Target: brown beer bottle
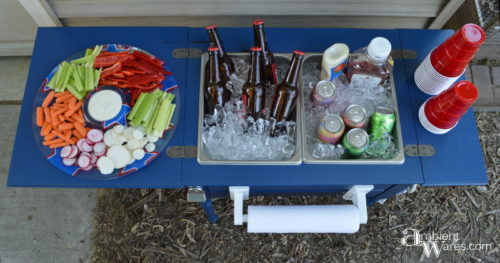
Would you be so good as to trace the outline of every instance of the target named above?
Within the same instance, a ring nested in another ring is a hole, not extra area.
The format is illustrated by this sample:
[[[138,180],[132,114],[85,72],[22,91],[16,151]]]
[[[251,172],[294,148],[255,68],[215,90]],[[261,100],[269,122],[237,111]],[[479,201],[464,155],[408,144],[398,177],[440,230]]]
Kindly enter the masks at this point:
[[[220,74],[218,60],[218,53],[219,49],[216,47],[211,47],[208,49],[209,53],[209,78],[207,86],[205,92],[205,96],[207,108],[209,114],[213,114],[216,104],[223,106],[229,101],[231,97],[231,93],[226,87],[221,79]]]
[[[264,28],[264,20],[260,19],[253,20],[254,41],[254,45],[262,48],[263,55],[261,59],[264,73],[264,81],[267,87],[271,87],[270,86],[278,83],[277,78],[276,64],[275,61],[274,56],[269,47],[265,33]]]
[[[285,77],[281,83],[277,85],[273,97],[270,108],[270,117],[275,118],[277,122],[284,120],[290,120],[290,114],[294,111],[299,93],[297,86],[301,64],[304,54],[303,52],[299,51],[294,51],[291,62],[290,61],[290,66]]]
[[[265,99],[265,87],[263,82],[262,84],[262,72],[261,68],[260,61],[262,54],[262,48],[258,47],[251,47],[251,66],[249,70],[247,82],[243,85],[242,94],[242,102],[246,110],[247,115],[253,117],[257,119],[259,114],[264,107]]]
[[[219,37],[217,30],[217,25],[211,25],[206,27],[207,32],[209,37],[210,46],[218,47],[219,51],[218,50],[219,65],[221,68],[221,75],[224,76],[225,80],[229,82],[231,74],[235,73],[235,66],[233,61],[229,55],[225,51],[222,41]]]

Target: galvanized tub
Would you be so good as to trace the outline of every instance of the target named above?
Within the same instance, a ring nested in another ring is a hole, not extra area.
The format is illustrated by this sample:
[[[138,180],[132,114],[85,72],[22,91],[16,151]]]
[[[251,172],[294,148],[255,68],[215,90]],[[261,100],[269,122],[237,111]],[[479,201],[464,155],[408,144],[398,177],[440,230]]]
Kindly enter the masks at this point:
[[[396,123],[392,134],[396,148],[396,154],[390,159],[385,160],[383,159],[340,159],[336,160],[322,159],[318,159],[314,158],[308,148],[307,134],[305,125],[307,125],[305,107],[305,100],[309,100],[309,92],[301,86],[302,90],[301,103],[301,108],[305,110],[301,112],[302,124],[302,142],[303,162],[310,164],[341,164],[362,165],[373,164],[390,165],[403,164],[405,159],[404,152],[399,114],[396,94],[396,90],[394,86],[394,81],[393,76],[391,73],[390,82],[390,86],[396,119]],[[308,67],[312,67],[316,64],[316,69],[321,71],[321,67],[322,53],[307,53],[304,58],[302,67],[301,76],[302,78],[304,73],[304,68]]]
[[[300,114],[302,112],[301,103],[302,92],[299,92],[299,96],[296,107],[294,121],[297,123],[295,152],[290,159],[286,160],[219,160],[211,159],[205,152],[205,148],[202,137],[205,100],[204,98],[205,74],[209,74],[205,70],[205,66],[208,61],[208,53],[204,52],[201,57],[200,84],[199,107],[198,132],[197,159],[199,164],[208,165],[298,165],[302,163],[302,126]],[[282,71],[278,71],[278,80],[281,81],[291,59],[291,54],[275,53],[274,55],[278,69],[284,67]],[[250,63],[250,53],[229,53],[230,56],[235,58],[235,63],[239,58],[243,58],[248,63]],[[274,91],[274,87],[272,87],[266,96],[266,99],[270,97]],[[298,89],[302,86],[299,81]],[[269,106],[267,102],[265,106]]]

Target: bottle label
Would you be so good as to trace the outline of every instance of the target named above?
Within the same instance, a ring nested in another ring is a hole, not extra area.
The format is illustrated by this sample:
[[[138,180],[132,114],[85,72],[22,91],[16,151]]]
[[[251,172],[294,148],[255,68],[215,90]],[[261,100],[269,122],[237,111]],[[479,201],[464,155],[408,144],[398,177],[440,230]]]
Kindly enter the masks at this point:
[[[431,62],[430,57],[431,51],[428,56],[424,59],[415,72],[414,77],[415,82],[418,88],[424,92],[431,95],[436,95],[440,93],[444,90],[450,87],[461,75],[454,77],[450,77],[444,76],[437,72],[434,68]]]
[[[344,70],[346,67],[348,60],[349,59],[345,59],[343,62],[335,66],[330,68],[330,75],[329,80],[331,81],[337,78],[343,74]]]
[[[380,84],[381,80],[381,78],[376,76],[361,74],[353,74],[351,78],[350,85],[351,88],[367,88],[376,87]]]

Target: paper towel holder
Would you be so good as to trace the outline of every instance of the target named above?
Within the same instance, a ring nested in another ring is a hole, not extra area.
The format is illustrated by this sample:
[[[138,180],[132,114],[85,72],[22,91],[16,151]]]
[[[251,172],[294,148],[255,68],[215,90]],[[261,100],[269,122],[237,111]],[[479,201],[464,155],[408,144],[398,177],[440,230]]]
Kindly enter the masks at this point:
[[[360,214],[360,224],[367,224],[367,217],[366,194],[371,191],[375,187],[372,185],[353,185],[343,196],[343,200],[351,200],[358,209]],[[247,215],[243,213],[243,201],[248,200],[249,196],[249,186],[230,186],[229,189],[230,197],[233,201],[234,207],[233,211],[234,217],[234,225],[242,225],[243,223],[248,221]]]

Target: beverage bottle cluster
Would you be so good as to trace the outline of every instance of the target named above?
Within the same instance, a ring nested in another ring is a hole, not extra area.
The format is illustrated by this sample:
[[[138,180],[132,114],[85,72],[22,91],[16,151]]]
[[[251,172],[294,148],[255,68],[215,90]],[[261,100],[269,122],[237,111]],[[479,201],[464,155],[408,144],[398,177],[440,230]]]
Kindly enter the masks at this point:
[[[273,119],[278,122],[291,120],[294,112],[299,94],[299,90],[297,86],[304,53],[300,51],[294,51],[290,65],[285,77],[282,82],[278,83],[276,64],[274,56],[269,46],[266,36],[264,26],[264,20],[260,19],[253,20],[254,46],[250,50],[250,68],[248,74],[248,78],[243,87],[241,100],[245,111],[246,116],[251,116],[254,118],[263,118],[268,116],[264,111],[266,107],[265,102],[265,97],[270,95],[271,86],[275,87],[275,90],[269,108],[268,117]],[[205,75],[205,98],[207,107],[206,112],[210,114],[214,113],[215,106],[219,105],[223,106],[230,101],[232,94],[233,87],[231,75],[236,73],[234,62],[224,49],[222,41],[218,33],[216,25],[212,25],[206,27],[210,42],[209,53],[209,60],[204,70],[209,73]]]

